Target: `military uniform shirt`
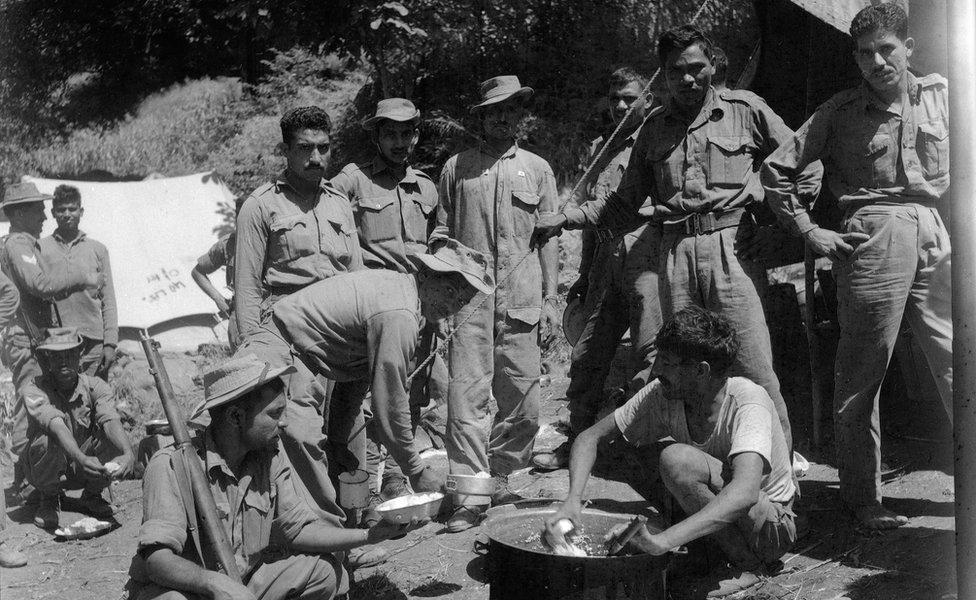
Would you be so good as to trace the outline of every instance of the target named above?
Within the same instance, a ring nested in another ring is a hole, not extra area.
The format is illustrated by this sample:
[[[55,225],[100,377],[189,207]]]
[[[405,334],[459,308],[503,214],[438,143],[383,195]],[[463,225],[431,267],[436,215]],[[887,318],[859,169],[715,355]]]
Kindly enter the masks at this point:
[[[689,125],[670,103],[652,112],[645,121],[636,140],[629,165],[616,192],[604,199],[597,199],[578,208],[569,208],[565,211],[570,228],[585,225],[624,226],[636,214],[644,218],[666,223],[681,222],[693,213],[723,212],[743,208],[764,199],[758,173],[761,162],[773,151],[794,134],[759,96],[744,90],[716,90],[710,88],[700,111]],[[805,170],[800,184],[816,192],[822,167],[818,162]]]
[[[308,287],[281,300],[274,306],[274,320],[313,371],[335,381],[352,381],[370,378],[374,419],[384,431],[384,437],[393,441],[388,449],[408,476],[423,469],[423,463],[413,444],[406,378],[412,369],[422,321],[415,276],[378,270],[369,270],[340,275]]]
[[[32,439],[40,435],[50,434],[51,421],[62,418],[76,441],[81,445],[82,441],[94,437],[96,430],[107,422],[120,419],[114,405],[115,395],[111,386],[98,377],[79,374],[75,390],[69,397],[63,398],[47,378],[40,376],[27,383],[20,392],[28,413],[28,438]]]
[[[405,177],[399,180],[394,176],[393,168],[378,154],[371,161],[347,164],[331,183],[351,200],[365,266],[369,268],[382,268],[407,273],[416,272],[416,266],[406,257],[427,252],[427,238],[433,230],[438,197],[435,183],[422,172],[407,165]]]
[[[211,273],[222,267],[225,267],[225,284],[228,289],[233,290],[235,279],[234,258],[236,243],[236,233],[232,233],[222,237],[212,245],[208,252],[199,258],[197,262],[199,267],[205,272]]]
[[[544,159],[514,145],[499,156],[483,144],[452,156],[444,165],[439,184],[439,203],[436,227],[429,244],[433,250],[439,241],[454,238],[470,248],[485,253],[493,259],[494,276],[498,286],[495,291],[495,304],[515,319],[531,324],[539,322],[543,294],[541,268],[538,253],[530,248],[531,235],[539,215],[556,213],[558,201],[553,171]],[[518,273],[511,272],[526,254]]]
[[[86,274],[82,269],[67,269],[63,263],[48,271],[42,269],[39,260],[40,250],[37,239],[28,232],[10,233],[3,241],[3,246],[0,252],[0,268],[16,285],[21,297],[21,305],[16,323],[22,331],[34,339],[39,339],[45,329],[54,326],[53,309],[51,302],[57,296],[85,288]]]
[[[874,202],[904,203],[913,202],[928,204],[937,203],[949,188],[948,94],[946,79],[935,73],[918,79],[908,72],[908,95],[900,112],[885,105],[871,90],[868,84],[838,93],[822,105],[789,141],[767,159],[763,171],[763,182],[767,189],[769,203],[778,216],[799,234],[815,228],[802,201],[809,202],[814,196],[792,185],[793,174],[819,158],[824,161],[827,184],[841,207],[849,211]]]
[[[15,321],[17,310],[20,304],[20,297],[16,287],[10,279],[0,270],[0,328],[6,327]]]
[[[44,271],[54,271],[57,266],[65,270],[78,270],[84,273],[96,271],[105,275],[105,286],[100,290],[78,290],[66,296],[60,295],[55,299],[62,326],[78,327],[80,334],[90,339],[101,340],[104,344],[114,346],[118,344],[118,315],[114,286],[108,252],[103,244],[89,237],[81,230],[73,241],[66,241],[57,230],[51,235],[38,241],[40,252],[39,258]]]
[[[259,325],[262,301],[268,296],[287,294],[341,272],[358,270],[363,267],[362,256],[356,233],[352,210],[347,199],[327,181],[323,180],[315,200],[310,201],[301,197],[282,176],[260,187],[246,200],[237,219],[237,245],[235,253],[235,312],[241,336],[245,336]]]
[[[302,499],[294,486],[291,467],[281,446],[263,451],[252,451],[247,454],[236,476],[218,451],[209,429],[193,439],[193,447],[201,458],[221,521],[241,572],[245,577],[258,566],[268,550],[285,552],[305,526],[315,522],[338,528],[342,527],[339,518],[330,514],[320,520]],[[155,454],[149,462],[143,480],[143,520],[137,538],[138,548],[142,550],[157,546],[163,546],[197,564],[201,562],[194,544],[188,544],[188,526],[184,503],[193,502],[192,498],[184,498],[171,460],[180,460],[173,446],[168,446]],[[339,592],[347,590],[348,582],[344,572],[338,569],[343,575]]]

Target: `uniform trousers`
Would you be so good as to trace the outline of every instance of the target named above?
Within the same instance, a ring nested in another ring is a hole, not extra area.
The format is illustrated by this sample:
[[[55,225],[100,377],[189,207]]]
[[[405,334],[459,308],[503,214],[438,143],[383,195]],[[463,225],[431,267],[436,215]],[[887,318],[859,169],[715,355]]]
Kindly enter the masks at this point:
[[[462,325],[449,343],[448,367],[449,371],[447,431],[445,442],[451,473],[471,475],[480,472],[505,475],[526,465],[531,458],[534,438],[538,428],[539,398],[539,378],[541,374],[541,355],[539,343],[539,308],[506,308],[496,305],[496,298],[493,294],[479,307],[475,303],[464,308],[454,318],[458,324],[474,310],[474,315]],[[492,416],[489,408],[491,396],[497,404],[497,412]]]
[[[75,464],[53,436],[42,434],[30,440],[22,457],[22,461],[26,481],[42,495],[53,495],[59,493],[61,489],[76,489],[82,487],[89,491],[99,493],[110,483],[107,479],[91,477]],[[121,454],[105,435],[100,426],[92,436],[77,441],[80,449],[85,455],[97,457],[103,464]]]
[[[845,219],[844,231],[866,233],[871,237],[859,245],[849,260],[836,263],[833,268],[837,286],[840,333],[835,366],[834,422],[842,500],[853,506],[866,505],[881,501],[879,393],[904,316],[924,353],[948,415],[952,419],[952,340],[950,264],[950,245],[948,233],[936,209],[916,204],[872,204],[856,210]]]
[[[336,597],[337,587],[339,579],[339,568],[333,557],[302,554],[293,554],[274,561],[261,563],[246,579],[246,586],[258,600],[329,600]],[[152,582],[141,586],[132,596],[133,600],[206,600],[200,595],[164,588]]]
[[[728,227],[714,232],[696,235],[667,231],[663,233],[660,256],[660,298],[663,318],[668,319],[683,308],[697,306],[724,316],[730,320],[737,334],[740,348],[728,375],[745,377],[765,388],[772,400],[783,428],[788,448],[792,449],[793,443],[788,413],[773,366],[771,344],[763,306],[767,284],[765,268],[760,263],[738,258],[734,250],[739,227]]]
[[[646,225],[610,241],[598,243],[590,272],[586,303],[589,317],[571,355],[570,382],[566,395],[569,402],[570,427],[573,434],[580,433],[594,423],[603,396],[604,386],[620,339],[629,327],[631,332],[632,354],[629,375],[635,376],[630,389],[639,389],[647,383],[656,353],[652,344],[661,324],[657,269],[657,254],[660,241],[656,229]]]

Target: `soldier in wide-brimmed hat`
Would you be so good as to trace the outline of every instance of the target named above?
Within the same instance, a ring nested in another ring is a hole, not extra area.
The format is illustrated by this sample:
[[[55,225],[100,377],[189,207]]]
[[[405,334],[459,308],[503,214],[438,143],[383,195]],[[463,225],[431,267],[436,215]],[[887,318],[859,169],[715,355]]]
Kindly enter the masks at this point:
[[[35,525],[47,530],[58,527],[61,491],[66,488],[83,488],[80,503],[85,511],[98,518],[111,518],[114,509],[101,495],[112,478],[123,478],[130,473],[134,462],[134,454],[115,407],[115,392],[103,379],[79,372],[83,341],[76,328],[49,328],[35,350],[43,373],[24,386],[21,393],[28,415],[27,445],[21,457],[27,484],[36,491]]]
[[[44,203],[54,197],[40,192],[32,181],[7,185],[1,207],[10,222],[10,233],[3,240],[0,249],[0,269],[17,287],[21,302],[14,321],[4,333],[0,351],[4,363],[12,372],[12,379],[18,395],[13,414],[12,451],[18,455],[26,444],[27,413],[19,394],[25,383],[40,374],[40,369],[31,351],[47,328],[55,326],[53,299],[81,290],[97,291],[104,285],[105,277],[101,273],[80,268],[58,268],[45,270],[39,262],[40,249],[38,240],[45,220]],[[18,462],[16,481],[21,479],[22,471]]]
[[[212,569],[217,564],[209,545],[201,546],[187,471],[180,454],[171,446],[156,453],[148,464],[143,483],[144,515],[138,538],[138,554],[130,571],[134,580],[130,597],[139,600],[207,597],[326,600],[348,592],[350,578],[343,565],[343,552],[400,535],[419,525],[417,521],[397,525],[384,522],[366,531],[342,528],[342,514],[337,507],[330,513],[315,512],[295,489],[296,477],[278,440],[286,425],[287,388],[283,380],[295,370],[290,366],[275,367],[249,354],[230,359],[204,375],[205,398],[194,411],[194,418],[209,412],[210,423],[192,444],[204,463],[212,495],[221,511],[220,520],[244,578],[243,585]]]
[[[524,115],[524,105],[534,92],[512,75],[494,77],[480,84],[480,101],[471,108],[481,121],[481,143],[448,159],[440,176],[438,222],[429,244],[433,251],[449,237],[488,255],[499,287],[488,301],[472,309],[451,344],[448,359],[451,376],[448,394],[449,414],[445,444],[452,473],[471,475],[484,471],[496,477],[498,491],[492,501],[505,502],[518,498],[508,490],[507,475],[529,463],[538,422],[541,363],[540,338],[550,340],[558,329],[557,289],[557,244],[554,240],[536,249],[529,246],[532,229],[540,216],[557,211],[558,200],[553,172],[548,162],[518,146],[518,129]],[[474,526],[486,507],[461,499],[447,526],[453,532]],[[499,408],[492,419],[489,413],[489,398],[493,396]]]
[[[375,148],[375,154],[367,161],[348,163],[332,181],[333,185],[347,195],[352,204],[364,263],[369,268],[387,269],[404,273],[414,273],[418,268],[411,259],[413,255],[427,253],[427,238],[433,229],[438,196],[435,182],[426,174],[409,164],[419,137],[420,112],[409,99],[401,98],[386,98],[377,103],[374,114],[363,120],[362,127],[368,133]],[[447,368],[439,356],[424,375],[414,378],[411,399],[414,404],[425,407],[430,401],[446,410]],[[381,494],[385,500],[408,492],[404,476],[391,456],[385,463]],[[369,438],[370,476],[375,477],[380,450],[375,443],[377,436],[372,425],[366,429]],[[423,335],[420,353],[426,355],[436,346],[436,332],[429,328]],[[380,499],[380,495],[373,495],[374,502]]]

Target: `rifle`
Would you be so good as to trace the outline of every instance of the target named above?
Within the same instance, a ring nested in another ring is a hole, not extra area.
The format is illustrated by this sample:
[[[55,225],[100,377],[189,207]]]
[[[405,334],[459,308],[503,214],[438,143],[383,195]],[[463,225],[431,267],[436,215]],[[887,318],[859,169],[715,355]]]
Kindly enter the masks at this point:
[[[242,577],[237,565],[234,554],[220,520],[208,481],[198,455],[192,446],[184,417],[173,395],[172,387],[162,359],[158,351],[159,345],[144,329],[139,336],[149,364],[149,370],[153,377],[167,418],[171,427],[177,450],[182,456],[188,472],[190,486],[197,514],[202,524],[202,531],[218,563],[217,567],[228,576],[238,582],[242,582]],[[204,554],[201,547],[201,561]]]

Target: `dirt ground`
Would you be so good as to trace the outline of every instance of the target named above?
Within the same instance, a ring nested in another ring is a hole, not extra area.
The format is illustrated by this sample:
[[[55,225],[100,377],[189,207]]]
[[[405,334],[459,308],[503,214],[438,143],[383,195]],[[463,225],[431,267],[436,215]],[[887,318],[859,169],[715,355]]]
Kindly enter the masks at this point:
[[[891,507],[912,517],[908,525],[894,532],[874,533],[857,529],[845,514],[837,509],[837,470],[808,451],[811,467],[801,481],[802,496],[796,509],[810,525],[792,553],[785,555],[783,571],[743,597],[819,600],[885,600],[896,598],[943,600],[954,598],[953,493],[950,440],[944,424],[936,423],[911,438],[884,436],[884,493]],[[104,536],[86,541],[61,541],[31,525],[31,514],[22,507],[8,506],[8,528],[0,534],[4,542],[29,554],[30,563],[26,568],[0,571],[0,595],[5,600],[68,598],[83,600],[114,600],[124,598],[127,569],[141,517],[141,493],[139,481],[123,481],[112,486],[119,526]],[[490,572],[478,529],[454,535],[446,533],[442,524],[432,523],[400,540],[385,543],[393,555],[388,564],[356,572],[351,599],[399,600],[409,598],[488,599]],[[645,504],[629,481],[640,476],[640,457],[625,449],[613,449],[614,457],[600,463],[587,491],[590,498],[616,501],[638,509]],[[565,377],[555,373],[551,384],[545,388],[539,447],[555,446],[562,438],[559,422],[566,417]],[[704,556],[675,559],[669,583],[671,598],[681,600],[697,597],[695,572],[714,559],[707,548],[692,550]],[[569,485],[566,470],[546,474],[524,471],[513,478],[513,484],[523,495],[560,498]],[[67,503],[61,521],[67,524],[81,517]],[[4,486],[11,482],[10,468],[3,470]],[[430,459],[443,466],[443,456]]]

